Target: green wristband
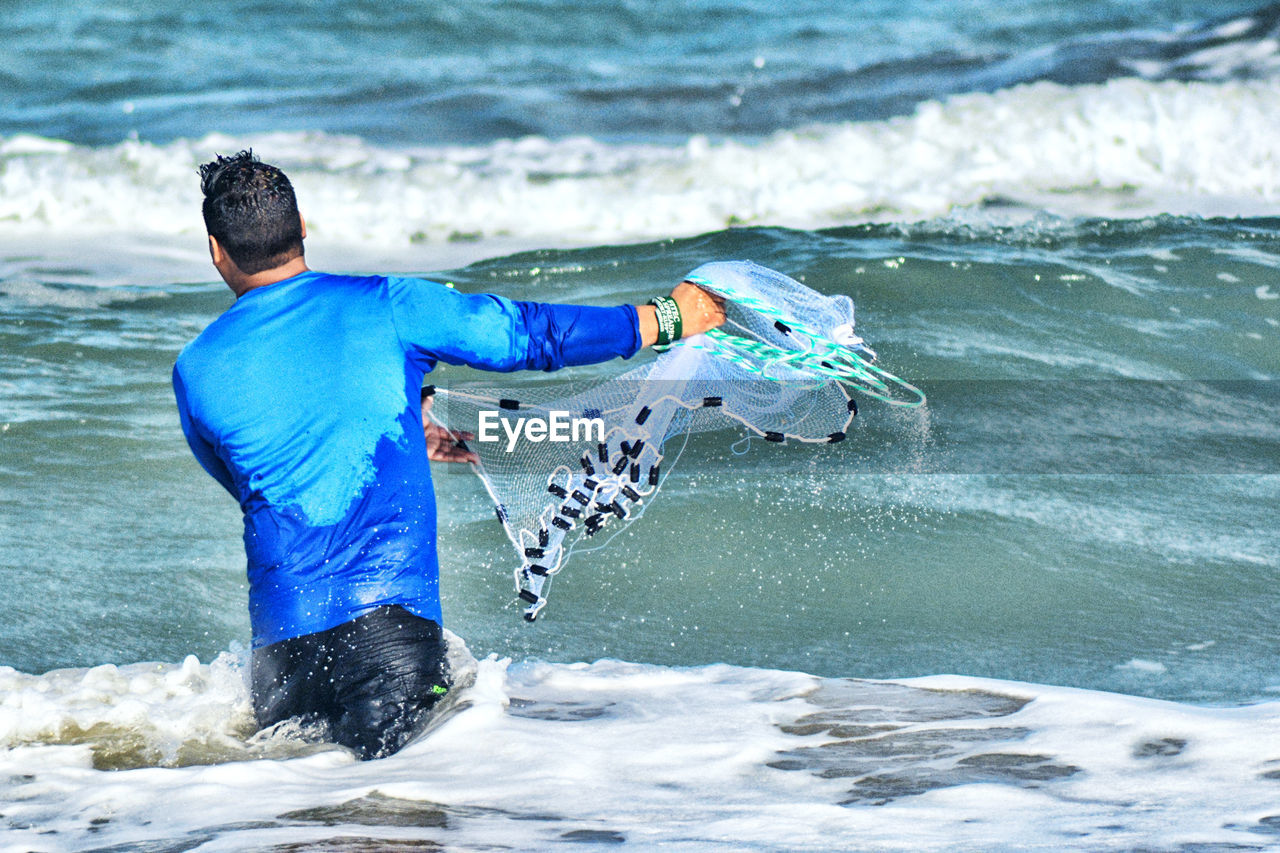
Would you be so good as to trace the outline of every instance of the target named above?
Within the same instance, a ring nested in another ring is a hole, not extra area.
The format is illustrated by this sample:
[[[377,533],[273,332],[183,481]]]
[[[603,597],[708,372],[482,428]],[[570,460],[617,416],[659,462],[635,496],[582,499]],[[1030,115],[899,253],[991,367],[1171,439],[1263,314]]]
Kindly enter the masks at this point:
[[[674,298],[667,296],[662,296],[650,300],[649,304],[655,306],[658,329],[658,338],[654,349],[666,348],[681,338],[683,329],[682,317],[678,304]]]

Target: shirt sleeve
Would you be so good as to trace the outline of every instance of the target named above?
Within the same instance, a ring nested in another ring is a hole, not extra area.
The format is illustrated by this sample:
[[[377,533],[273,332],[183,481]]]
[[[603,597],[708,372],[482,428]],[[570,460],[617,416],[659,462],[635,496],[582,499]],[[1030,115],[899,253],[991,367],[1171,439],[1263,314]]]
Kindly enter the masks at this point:
[[[405,348],[434,364],[436,360],[495,371],[554,370],[564,366],[588,364],[633,356],[641,347],[637,310],[633,306],[601,307],[517,301],[490,294],[466,294],[434,282],[408,278],[388,278],[387,283],[396,329]]]
[[[172,376],[176,401],[182,430],[189,446],[200,465],[235,498],[239,500],[233,477],[224,462],[217,454],[213,445],[200,432],[190,412],[186,389],[176,364]]]

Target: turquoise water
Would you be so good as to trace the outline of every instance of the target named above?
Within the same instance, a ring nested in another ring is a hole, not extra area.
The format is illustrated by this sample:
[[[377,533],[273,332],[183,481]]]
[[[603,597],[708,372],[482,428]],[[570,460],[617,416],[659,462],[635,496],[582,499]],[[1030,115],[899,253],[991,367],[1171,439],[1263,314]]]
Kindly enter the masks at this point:
[[[674,281],[701,258],[750,256],[857,301],[861,327],[888,366],[919,383],[931,400],[926,410],[903,413],[865,398],[849,442],[832,448],[776,448],[760,442],[736,457],[733,434],[698,435],[650,513],[609,547],[580,558],[559,580],[553,610],[535,626],[522,624],[511,604],[511,555],[478,481],[464,471],[438,470],[447,621],[478,650],[567,661],[605,656],[675,665],[721,661],[837,675],[888,677],[954,672],[1227,704],[1264,698],[1276,685],[1274,638],[1261,615],[1277,604],[1273,576],[1280,539],[1269,517],[1280,482],[1280,434],[1276,425],[1276,303],[1257,296],[1280,253],[1262,224],[1165,220],[1118,226],[1086,224],[979,237],[894,227],[821,232],[735,231],[661,244],[524,254],[441,274],[461,287],[576,301],[639,300],[659,281]],[[237,512],[190,459],[172,414],[167,370],[177,348],[230,301],[214,284],[123,289],[43,287],[6,285],[4,496],[13,533],[0,543],[14,618],[2,629],[10,664],[25,670],[214,654],[247,635]],[[438,382],[461,381],[469,374],[445,367]]]

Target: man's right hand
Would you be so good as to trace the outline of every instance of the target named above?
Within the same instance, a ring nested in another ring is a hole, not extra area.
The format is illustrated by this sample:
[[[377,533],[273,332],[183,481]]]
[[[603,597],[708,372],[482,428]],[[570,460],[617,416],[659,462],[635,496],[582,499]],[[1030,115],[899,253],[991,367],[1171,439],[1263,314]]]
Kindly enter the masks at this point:
[[[670,293],[680,311],[683,337],[700,334],[717,327],[725,322],[724,299],[687,281],[682,281]],[[651,346],[658,342],[659,329],[654,305],[637,306],[642,341],[644,346]]]
[[[724,323],[726,319],[723,298],[687,281],[682,281],[672,290],[671,297],[675,299],[680,309],[683,326],[683,336],[687,337],[703,333]]]

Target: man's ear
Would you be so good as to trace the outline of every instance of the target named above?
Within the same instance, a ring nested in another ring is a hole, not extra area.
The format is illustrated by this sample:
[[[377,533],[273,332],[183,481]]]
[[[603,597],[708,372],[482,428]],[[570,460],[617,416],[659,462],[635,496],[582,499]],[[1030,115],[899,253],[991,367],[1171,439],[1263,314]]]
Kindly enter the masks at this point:
[[[301,238],[305,240],[307,235],[307,231],[305,219],[300,212],[299,217],[301,229]]]
[[[217,240],[212,234],[208,236],[209,249],[211,260],[215,267],[220,266],[225,258],[225,252]]]

